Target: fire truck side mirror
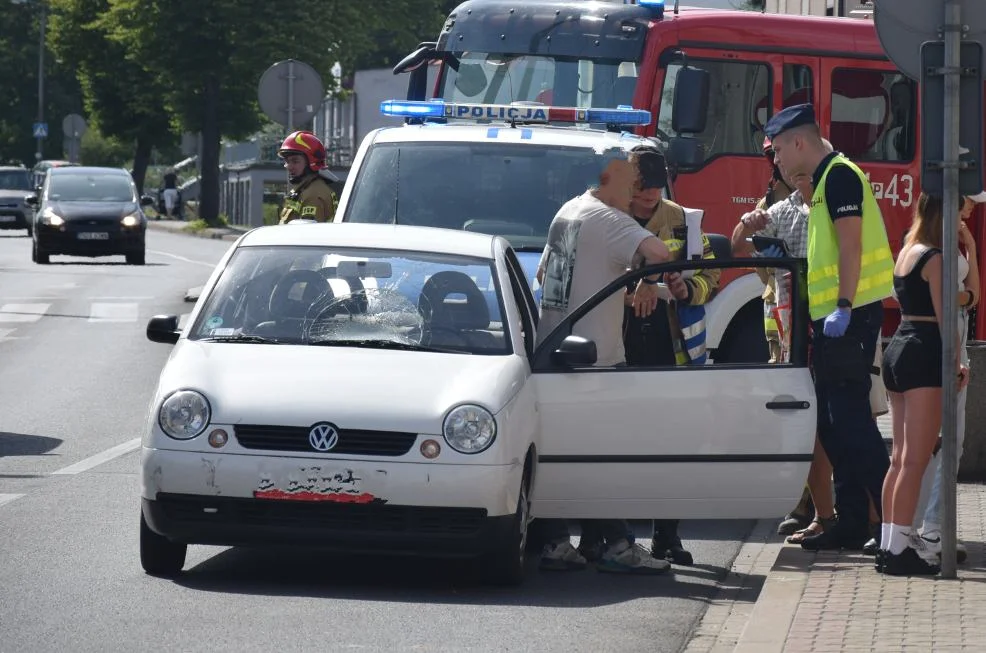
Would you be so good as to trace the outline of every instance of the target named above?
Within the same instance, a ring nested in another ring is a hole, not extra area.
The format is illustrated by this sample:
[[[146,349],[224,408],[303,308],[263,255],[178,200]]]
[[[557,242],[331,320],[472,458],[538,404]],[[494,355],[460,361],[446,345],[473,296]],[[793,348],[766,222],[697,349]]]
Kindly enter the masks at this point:
[[[672,130],[678,134],[698,134],[704,132],[706,127],[710,90],[710,74],[705,70],[686,65],[679,69],[676,75],[674,98],[672,109]]]

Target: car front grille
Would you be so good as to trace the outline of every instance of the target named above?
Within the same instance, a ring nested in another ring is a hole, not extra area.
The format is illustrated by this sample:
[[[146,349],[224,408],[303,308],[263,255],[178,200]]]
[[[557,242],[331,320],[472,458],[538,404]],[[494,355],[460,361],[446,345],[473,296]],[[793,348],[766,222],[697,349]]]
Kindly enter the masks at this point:
[[[339,438],[337,444],[329,451],[324,453],[337,454],[386,456],[400,456],[406,454],[413,445],[417,437],[415,433],[350,429],[338,429]],[[309,442],[310,427],[275,426],[267,425],[238,425],[234,427],[234,435],[240,445],[248,449],[305,452],[317,451]]]

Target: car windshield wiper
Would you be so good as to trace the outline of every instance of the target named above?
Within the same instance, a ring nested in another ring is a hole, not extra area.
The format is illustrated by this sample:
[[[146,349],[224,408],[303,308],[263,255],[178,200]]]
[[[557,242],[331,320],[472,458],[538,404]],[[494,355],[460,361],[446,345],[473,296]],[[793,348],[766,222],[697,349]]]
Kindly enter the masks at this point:
[[[219,336],[213,336],[198,338],[197,340],[208,342],[239,343],[272,344],[282,344],[282,341],[272,338],[255,335],[237,334],[239,335]]]
[[[414,351],[466,354],[472,353],[467,351],[435,347],[411,343],[400,342],[392,340],[382,339],[333,339],[327,340],[315,341],[308,343],[313,346],[332,346],[366,348],[388,349]]]

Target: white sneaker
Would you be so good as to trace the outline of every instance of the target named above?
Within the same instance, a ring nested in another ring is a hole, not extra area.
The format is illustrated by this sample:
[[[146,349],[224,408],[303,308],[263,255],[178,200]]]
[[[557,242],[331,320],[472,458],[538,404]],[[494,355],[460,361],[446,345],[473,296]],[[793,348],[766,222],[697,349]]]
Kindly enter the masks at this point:
[[[632,544],[625,540],[608,547],[597,564],[597,571],[609,573],[638,574],[652,575],[666,573],[671,566],[668,560],[653,558],[649,552],[638,544]]]
[[[915,550],[918,555],[922,560],[930,565],[936,565],[940,564],[940,558],[941,548],[940,537],[933,541],[926,538],[926,536],[920,536],[916,533],[912,532],[908,537],[908,545]]]
[[[542,552],[539,563],[539,568],[545,570],[559,571],[578,570],[583,569],[587,566],[587,561],[569,541],[564,541],[559,543],[550,543],[545,546]]]
[[[921,538],[929,550],[933,551],[936,555],[940,557],[941,551],[941,534],[939,530],[927,530],[922,533]],[[956,543],[956,559],[958,563],[964,563],[967,558],[968,553],[965,544],[957,540]]]

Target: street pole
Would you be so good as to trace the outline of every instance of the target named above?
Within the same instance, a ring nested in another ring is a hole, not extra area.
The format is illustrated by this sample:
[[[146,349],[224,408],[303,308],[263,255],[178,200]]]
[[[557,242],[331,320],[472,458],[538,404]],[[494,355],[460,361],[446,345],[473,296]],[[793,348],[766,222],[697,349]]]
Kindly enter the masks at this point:
[[[40,27],[38,67],[38,110],[37,123],[44,123],[44,66],[45,38],[47,14],[47,8],[44,0],[40,0],[40,16],[39,23]],[[37,140],[36,158],[39,162],[43,157],[43,137],[38,135]]]
[[[943,578],[956,578],[956,558],[957,522],[956,517],[957,441],[957,367],[956,362],[958,310],[957,303],[957,279],[959,188],[960,68],[960,45],[962,37],[961,8],[960,0],[944,0],[944,116],[943,225],[942,243],[943,257],[942,284],[943,313],[941,317],[942,351],[942,468],[943,513],[941,537],[941,574]]]

